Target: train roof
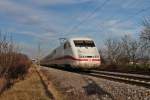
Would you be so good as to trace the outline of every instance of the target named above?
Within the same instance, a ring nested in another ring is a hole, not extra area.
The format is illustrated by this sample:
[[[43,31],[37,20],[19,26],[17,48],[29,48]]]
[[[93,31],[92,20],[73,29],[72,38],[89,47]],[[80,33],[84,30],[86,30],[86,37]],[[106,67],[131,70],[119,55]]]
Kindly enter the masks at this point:
[[[80,40],[94,40],[92,38],[86,37],[74,37],[72,38],[67,38],[65,39],[67,40],[62,43],[59,44],[61,45],[56,48],[57,49],[64,45],[65,42],[67,41]],[[55,49],[54,48],[54,50],[55,50]]]
[[[74,38],[70,38],[67,40],[94,40],[88,37],[76,37]]]

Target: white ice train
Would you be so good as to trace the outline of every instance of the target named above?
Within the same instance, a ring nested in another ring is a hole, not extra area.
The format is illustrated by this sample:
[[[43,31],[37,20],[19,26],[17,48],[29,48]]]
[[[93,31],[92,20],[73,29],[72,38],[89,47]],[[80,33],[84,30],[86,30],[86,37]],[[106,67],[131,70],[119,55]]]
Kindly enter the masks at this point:
[[[68,39],[63,43],[61,43],[61,45],[55,49],[54,49],[52,53],[44,58],[41,62],[43,65],[55,65],[64,66],[69,65],[70,67],[79,68],[93,68],[98,67],[102,64],[101,63],[100,55],[97,49],[93,40],[89,38],[85,37],[83,38],[72,38]]]

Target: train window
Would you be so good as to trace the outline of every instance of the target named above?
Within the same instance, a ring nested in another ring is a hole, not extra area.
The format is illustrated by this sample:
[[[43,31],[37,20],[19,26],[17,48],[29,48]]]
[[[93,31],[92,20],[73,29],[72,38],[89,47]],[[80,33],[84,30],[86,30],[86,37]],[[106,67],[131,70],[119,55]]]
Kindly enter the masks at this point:
[[[74,40],[74,43],[76,47],[95,47],[95,45],[93,41],[89,40]]]
[[[64,49],[67,49],[71,47],[70,43],[68,42],[67,41],[64,45]]]

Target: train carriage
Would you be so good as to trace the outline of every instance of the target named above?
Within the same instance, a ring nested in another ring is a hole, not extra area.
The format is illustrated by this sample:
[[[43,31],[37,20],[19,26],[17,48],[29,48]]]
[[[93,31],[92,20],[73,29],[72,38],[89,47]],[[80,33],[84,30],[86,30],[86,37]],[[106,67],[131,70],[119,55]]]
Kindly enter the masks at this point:
[[[45,65],[55,65],[64,66],[68,65],[72,67],[79,68],[92,68],[99,67],[101,63],[100,55],[93,40],[89,38],[83,37],[85,38],[72,38],[68,39],[57,48],[53,50],[53,52],[42,60],[42,64]]]

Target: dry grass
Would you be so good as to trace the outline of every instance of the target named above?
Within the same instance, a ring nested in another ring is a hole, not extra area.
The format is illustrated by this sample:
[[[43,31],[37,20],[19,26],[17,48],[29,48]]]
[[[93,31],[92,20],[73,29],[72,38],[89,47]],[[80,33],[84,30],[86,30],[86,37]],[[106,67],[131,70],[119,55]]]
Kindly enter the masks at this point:
[[[35,70],[35,69],[32,68],[32,72],[31,70],[30,72],[25,79],[25,80],[18,82],[14,85],[13,86],[13,87],[8,90],[7,90],[0,96],[0,100],[50,100],[50,98],[46,95],[44,86],[43,85],[40,78]]]
[[[46,71],[44,70],[39,69],[40,74],[43,80],[46,84],[47,85],[47,89],[52,93],[54,98],[56,99],[54,100],[68,100],[64,98],[66,97],[64,95],[58,87],[54,84],[53,85],[53,81],[48,79],[50,78],[49,77]]]

